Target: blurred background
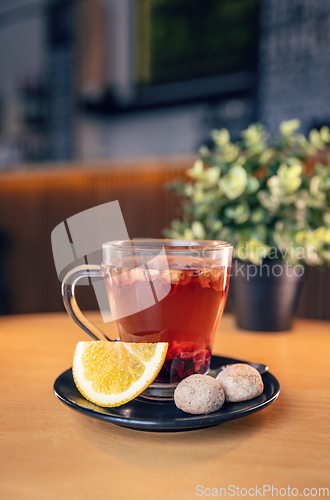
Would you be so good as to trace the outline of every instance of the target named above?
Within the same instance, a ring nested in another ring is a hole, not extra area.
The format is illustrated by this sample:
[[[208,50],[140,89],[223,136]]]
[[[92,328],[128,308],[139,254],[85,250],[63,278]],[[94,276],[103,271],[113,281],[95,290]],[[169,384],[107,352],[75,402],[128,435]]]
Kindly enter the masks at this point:
[[[184,170],[191,166],[200,145],[209,143],[209,131],[214,128],[228,128],[234,140],[239,138],[239,132],[257,119],[275,133],[281,120],[299,118],[304,135],[312,128],[330,124],[330,3],[319,0],[0,0],[0,312],[4,314],[63,310],[58,281],[51,253],[50,234],[55,226],[72,215],[102,203],[119,200],[130,237],[142,236],[160,237],[163,229],[177,213],[178,203],[174,195],[163,190],[165,182],[184,175]],[[329,274],[311,270],[299,306],[300,315],[325,319],[328,314],[325,299],[329,292]],[[91,299],[84,290],[81,301],[83,307],[92,307]]]

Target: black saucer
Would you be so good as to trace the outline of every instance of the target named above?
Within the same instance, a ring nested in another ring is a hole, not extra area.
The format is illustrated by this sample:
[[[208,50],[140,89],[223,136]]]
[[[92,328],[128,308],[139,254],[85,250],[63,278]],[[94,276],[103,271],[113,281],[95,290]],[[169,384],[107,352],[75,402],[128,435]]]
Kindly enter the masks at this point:
[[[105,420],[117,425],[137,430],[152,431],[178,431],[198,429],[213,426],[229,420],[240,418],[260,410],[272,403],[278,397],[280,390],[279,382],[269,371],[263,375],[264,391],[259,397],[252,400],[240,403],[225,403],[223,407],[216,412],[205,415],[192,415],[177,409],[173,401],[161,402],[149,400],[139,397],[121,406],[111,408],[99,407],[88,401],[80,394],[74,383],[71,368],[60,375],[54,383],[54,393],[61,401],[70,407],[89,416]],[[214,369],[225,364],[242,363],[246,361],[212,355],[211,366]]]

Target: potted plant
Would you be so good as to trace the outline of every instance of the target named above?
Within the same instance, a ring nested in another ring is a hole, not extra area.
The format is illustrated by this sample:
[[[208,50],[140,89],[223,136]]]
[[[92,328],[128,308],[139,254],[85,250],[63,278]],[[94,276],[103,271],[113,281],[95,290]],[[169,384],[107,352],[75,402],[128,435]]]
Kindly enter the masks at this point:
[[[330,139],[329,128],[313,129],[308,138],[297,132],[300,126],[298,119],[281,123],[279,136],[273,139],[262,124],[253,124],[243,131],[239,142],[232,143],[227,129],[212,131],[213,148],[201,147],[199,158],[191,169],[186,171],[187,181],[175,181],[170,186],[181,198],[181,217],[172,221],[171,226],[163,232],[170,238],[200,239],[222,239],[234,245],[235,257],[231,287],[234,308],[239,327],[255,330],[284,330],[290,328],[293,311],[297,301],[305,264],[312,266],[330,265],[330,164],[325,157]]]

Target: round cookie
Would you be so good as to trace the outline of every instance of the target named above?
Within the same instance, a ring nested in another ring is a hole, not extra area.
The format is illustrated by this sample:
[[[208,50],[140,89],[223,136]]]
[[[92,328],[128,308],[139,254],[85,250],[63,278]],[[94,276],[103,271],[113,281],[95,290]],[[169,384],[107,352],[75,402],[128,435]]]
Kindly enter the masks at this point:
[[[216,380],[223,386],[226,401],[231,402],[240,402],[249,400],[259,396],[263,391],[264,385],[260,374],[256,369],[249,365],[245,364],[234,364],[226,367],[217,375]]]
[[[177,407],[185,412],[195,414],[207,414],[218,410],[223,404],[225,400],[225,395],[220,383],[213,378],[207,375],[195,374],[197,375],[192,375],[181,381],[176,388],[174,394],[174,400]]]

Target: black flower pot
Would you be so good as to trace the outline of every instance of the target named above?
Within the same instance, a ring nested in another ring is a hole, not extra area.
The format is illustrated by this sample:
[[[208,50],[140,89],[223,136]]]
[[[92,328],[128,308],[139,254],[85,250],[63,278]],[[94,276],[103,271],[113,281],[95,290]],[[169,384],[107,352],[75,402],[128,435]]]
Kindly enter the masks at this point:
[[[233,264],[230,291],[234,310],[238,327],[246,330],[263,331],[282,331],[290,329],[297,307],[304,276],[304,268],[300,265],[292,267],[283,262],[269,260],[265,260],[261,266],[257,266],[236,260]]]

